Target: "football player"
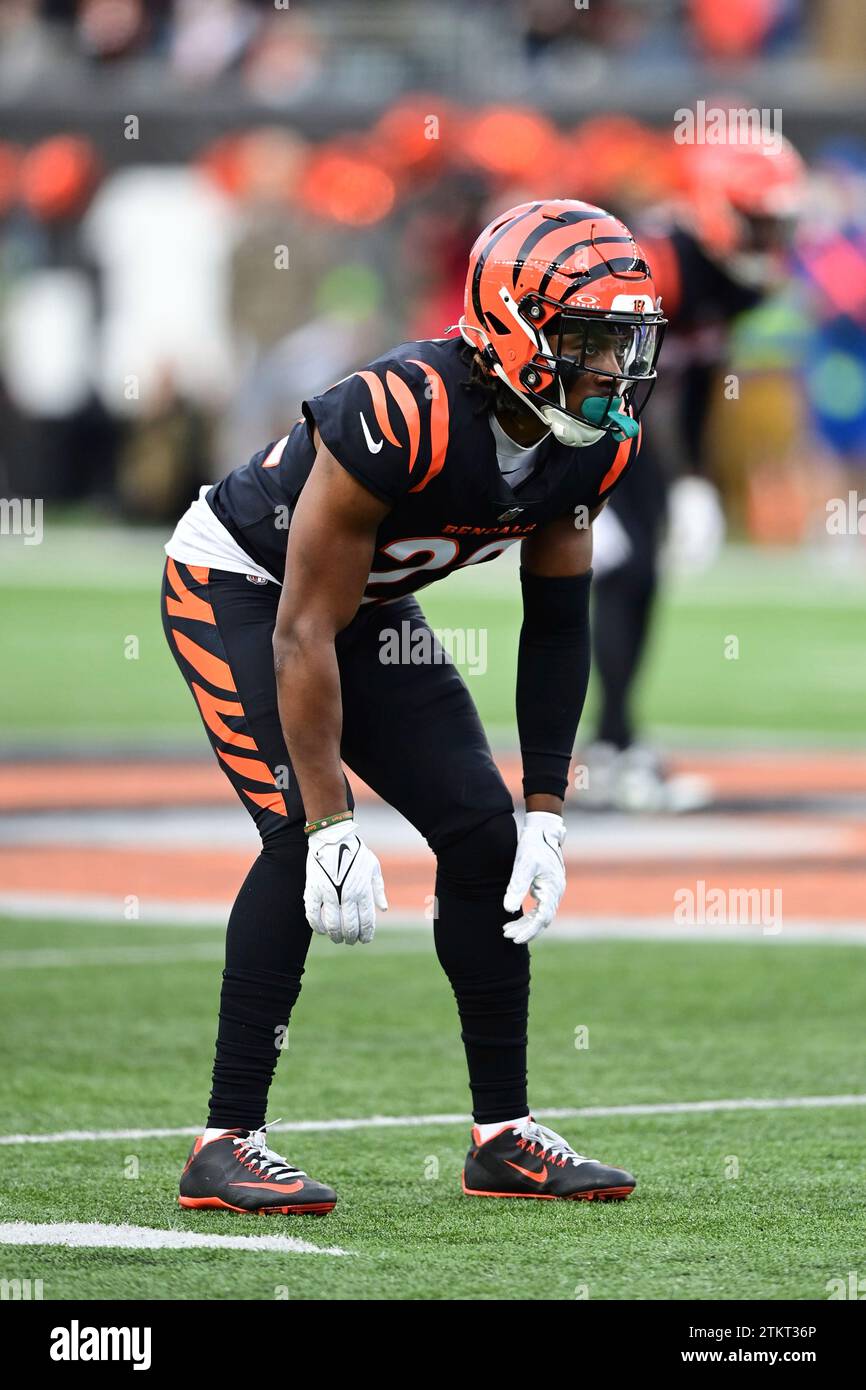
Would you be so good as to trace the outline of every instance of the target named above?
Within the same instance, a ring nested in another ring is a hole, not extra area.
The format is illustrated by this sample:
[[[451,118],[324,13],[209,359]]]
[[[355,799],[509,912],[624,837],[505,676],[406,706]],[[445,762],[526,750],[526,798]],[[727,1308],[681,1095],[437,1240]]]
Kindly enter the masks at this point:
[[[642,449],[640,469],[631,470],[599,525],[594,595],[593,656],[602,695],[596,738],[584,755],[588,776],[577,802],[592,810],[607,807],[633,811],[687,811],[707,803],[712,789],[699,777],[669,775],[660,759],[637,739],[630,703],[645,651],[657,594],[659,552],[667,523],[670,545],[686,565],[708,564],[724,538],[724,520],[715,490],[705,476],[704,432],[716,373],[724,358],[730,322],[779,286],[786,270],[786,251],[803,191],[805,166],[789,142],[781,137],[775,142],[686,147],[682,199],[649,217],[641,237],[670,326],[666,354],[668,388],[674,383],[681,451],[687,474],[670,487],[651,429]]]
[[[168,643],[194,698],[220,766],[257,824],[263,845],[230,913],[209,1116],[181,1178],[182,1207],[317,1213],[333,1208],[336,1193],[270,1149],[263,1121],[278,1052],[275,1046],[298,996],[312,931],[349,945],[372,941],[377,911],[387,906],[381,869],[356,817],[343,762],[419,829],[437,857],[435,952],[453,987],[468,1067],[475,1123],[462,1185],[469,1195],[524,1198],[626,1198],[636,1182],[628,1172],[579,1154],[531,1115],[525,1088],[530,942],[553,920],[565,886],[563,800],[588,677],[591,522],[631,466],[639,449],[639,413],[652,386],[664,324],[648,265],[626,226],[599,208],[564,199],[514,206],[483,230],[471,251],[460,336],[404,343],[305,403],[290,435],[272,443],[195,501],[167,545],[162,614]],[[522,605],[516,697],[526,815],[518,838],[512,805],[467,687],[433,640],[415,593],[458,569],[492,560],[520,544]],[[384,633],[396,629],[422,637],[436,657],[428,665],[382,661]]]

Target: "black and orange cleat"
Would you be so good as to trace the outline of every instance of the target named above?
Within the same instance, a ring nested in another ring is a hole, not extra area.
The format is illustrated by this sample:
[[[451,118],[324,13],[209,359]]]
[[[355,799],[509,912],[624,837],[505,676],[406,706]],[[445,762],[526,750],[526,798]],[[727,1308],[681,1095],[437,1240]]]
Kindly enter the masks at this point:
[[[266,1145],[266,1126],[257,1131],[233,1129],[203,1145],[201,1135],[194,1142],[180,1180],[179,1206],[186,1209],[222,1209],[248,1214],[322,1214],[332,1211],[338,1198],[331,1188],[313,1180],[304,1171],[294,1167]]]
[[[577,1200],[621,1200],[629,1198],[637,1180],[627,1171],[609,1166],[575,1152],[565,1139],[530,1117],[518,1124],[507,1123],[483,1144],[477,1129],[473,1128],[473,1143],[463,1169],[463,1191],[468,1196]]]

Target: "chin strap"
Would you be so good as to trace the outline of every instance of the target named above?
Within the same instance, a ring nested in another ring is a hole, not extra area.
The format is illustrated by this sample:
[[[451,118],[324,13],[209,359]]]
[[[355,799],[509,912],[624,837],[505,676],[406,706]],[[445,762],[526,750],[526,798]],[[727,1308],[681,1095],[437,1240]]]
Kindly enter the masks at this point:
[[[568,447],[582,447],[594,443],[603,438],[605,432],[573,418],[553,406],[545,406],[538,411],[551,430],[558,442]]]
[[[621,397],[589,397],[583,403],[581,409],[587,420],[579,420],[553,404],[538,405],[526,395],[516,390],[498,360],[491,363],[492,372],[500,378],[519,400],[545,423],[559,442],[568,447],[583,447],[598,442],[608,431],[619,442],[637,437],[639,424],[632,416],[625,413],[625,403]],[[612,424],[614,428],[611,432],[594,426],[605,423]]]

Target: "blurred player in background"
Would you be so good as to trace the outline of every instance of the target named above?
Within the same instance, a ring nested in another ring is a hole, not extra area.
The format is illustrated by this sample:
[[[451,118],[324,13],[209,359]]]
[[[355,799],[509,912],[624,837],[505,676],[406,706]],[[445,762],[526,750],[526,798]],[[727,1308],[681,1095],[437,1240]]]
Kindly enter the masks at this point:
[[[596,738],[583,755],[589,775],[575,803],[593,809],[676,812],[697,809],[711,797],[711,787],[700,778],[670,775],[658,755],[637,739],[631,703],[655,609],[660,551],[667,524],[667,547],[671,564],[689,572],[711,565],[724,540],[725,522],[716,491],[706,476],[706,423],[717,370],[725,358],[731,320],[780,287],[786,272],[786,252],[803,191],[804,165],[790,143],[782,137],[777,144],[696,145],[684,149],[682,197],[647,214],[641,236],[669,324],[665,363],[674,379],[673,451],[685,474],[671,484],[667,456],[653,417],[647,424],[639,467],[631,470],[595,527],[593,647],[601,699]]]

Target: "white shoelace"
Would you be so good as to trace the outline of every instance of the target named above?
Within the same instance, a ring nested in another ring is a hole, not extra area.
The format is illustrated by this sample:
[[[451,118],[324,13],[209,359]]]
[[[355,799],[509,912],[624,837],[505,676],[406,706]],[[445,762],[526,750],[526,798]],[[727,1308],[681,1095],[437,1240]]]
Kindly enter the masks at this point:
[[[288,1177],[307,1176],[304,1171],[291,1166],[283,1158],[268,1147],[266,1131],[269,1125],[265,1125],[259,1130],[251,1133],[245,1137],[236,1137],[233,1142],[236,1148],[244,1154],[250,1154],[253,1158],[256,1166],[263,1175],[279,1179]],[[274,1125],[280,1121],[269,1122]]]
[[[539,1146],[543,1152],[549,1152],[552,1158],[561,1158],[569,1160],[576,1165],[581,1163],[595,1161],[587,1156],[577,1153],[571,1146],[566,1139],[530,1118],[521,1125],[515,1128],[514,1133],[531,1143]]]

